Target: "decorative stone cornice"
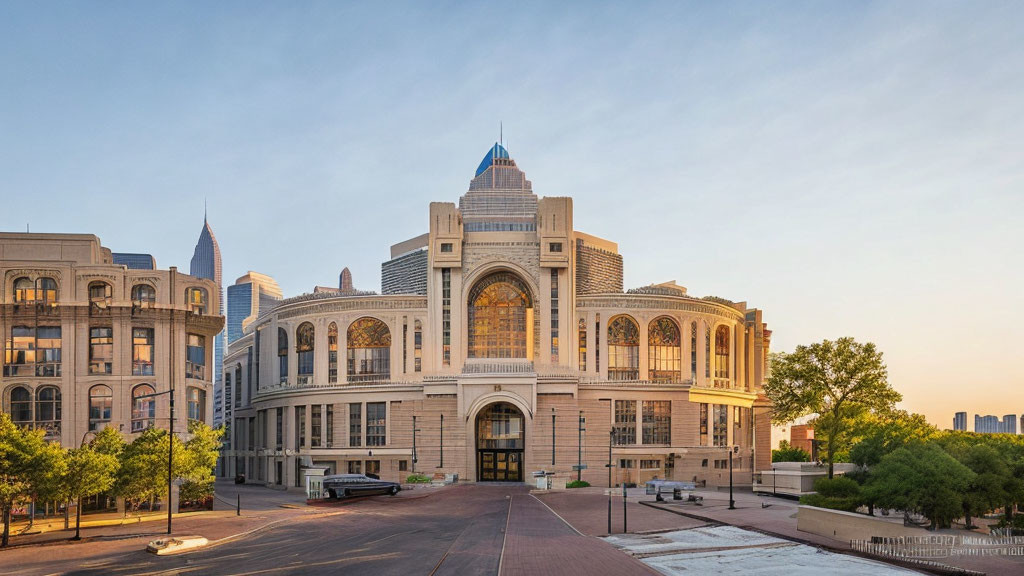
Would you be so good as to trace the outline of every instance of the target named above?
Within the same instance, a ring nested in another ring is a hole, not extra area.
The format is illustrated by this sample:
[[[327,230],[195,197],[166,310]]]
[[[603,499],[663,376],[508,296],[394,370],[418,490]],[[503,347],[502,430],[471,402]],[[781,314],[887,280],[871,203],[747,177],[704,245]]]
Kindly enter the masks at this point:
[[[725,317],[740,322],[744,322],[744,315],[738,311],[726,305],[685,296],[674,296],[643,294],[608,294],[610,295],[577,296],[577,309],[598,309],[645,310],[674,310]]]
[[[350,311],[395,310],[425,310],[427,306],[426,297],[401,295],[397,296],[342,296],[333,295],[325,297],[279,305],[259,317],[255,324],[263,324],[271,317],[285,319],[308,315],[318,315]]]

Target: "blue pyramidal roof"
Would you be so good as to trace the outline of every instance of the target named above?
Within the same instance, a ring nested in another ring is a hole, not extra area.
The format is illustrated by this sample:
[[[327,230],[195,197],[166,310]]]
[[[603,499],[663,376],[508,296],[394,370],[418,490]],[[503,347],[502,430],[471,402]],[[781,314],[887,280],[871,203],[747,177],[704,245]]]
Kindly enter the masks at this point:
[[[474,176],[479,176],[492,165],[493,159],[498,158],[509,159],[510,157],[506,149],[500,143],[495,143],[485,156],[479,165]]]

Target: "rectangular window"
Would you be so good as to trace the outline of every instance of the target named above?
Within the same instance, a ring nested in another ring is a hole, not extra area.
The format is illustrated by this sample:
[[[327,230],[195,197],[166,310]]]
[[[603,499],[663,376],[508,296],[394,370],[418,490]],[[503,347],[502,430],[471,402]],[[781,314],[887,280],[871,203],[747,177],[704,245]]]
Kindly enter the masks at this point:
[[[558,269],[552,268],[550,273],[551,285],[551,362],[556,365],[559,360],[559,298]]]
[[[671,401],[643,401],[642,436],[643,444],[671,444]]]
[[[587,360],[586,353],[587,355],[587,341],[586,320],[580,318],[578,328],[579,352],[579,360],[578,369],[585,372],[587,368],[586,364]]]
[[[333,420],[333,405],[330,404],[326,406],[325,423],[325,437],[324,442],[326,448],[333,448],[333,435],[334,431]]]
[[[442,268],[442,343],[443,365],[449,366],[451,362],[451,268]]]
[[[132,374],[139,376],[150,376],[154,374],[153,356],[154,334],[154,330],[150,328],[133,328],[133,353]]]
[[[357,403],[349,404],[349,447],[362,447],[362,404]]]
[[[283,417],[284,415],[283,408],[280,407],[275,409],[275,448],[279,450],[283,449]]]
[[[205,379],[205,363],[206,357],[205,336],[194,334],[187,334],[187,340],[186,363],[186,378]]]
[[[380,471],[380,460],[367,460],[365,463],[365,474],[374,476],[379,477]]]
[[[709,404],[705,403],[701,403],[699,406],[699,429],[700,445],[707,445],[708,433]]]
[[[332,323],[329,328],[328,339],[328,369],[329,383],[337,383],[338,379],[338,337],[336,325]]]
[[[636,444],[636,401],[632,400],[615,400],[614,443],[616,445],[629,445]]]
[[[306,419],[306,406],[295,406],[295,420],[296,424],[295,437],[295,445],[296,449],[301,449],[305,447],[306,443],[305,429]]]
[[[726,446],[728,441],[728,435],[727,431],[728,425],[728,406],[724,405],[714,405],[713,410],[713,446]]]
[[[32,328],[24,326],[14,326],[11,330],[11,337],[6,340],[4,376],[29,376],[34,372],[35,354],[35,336]]]
[[[634,467],[634,459],[619,459],[619,468],[623,470],[628,472],[630,470]]]
[[[398,463],[398,467],[400,472],[404,472],[408,471],[408,461],[406,460],[400,460]]]
[[[403,317],[402,351],[402,369],[403,373],[407,373],[407,353],[408,331],[408,326],[407,317]]]
[[[206,405],[206,391],[195,387],[188,387],[186,392],[187,394],[187,413],[189,419],[202,422],[206,421],[206,415],[205,411]]]
[[[35,376],[40,377],[61,377],[61,326],[39,326],[36,332],[36,359]]]
[[[705,326],[705,376],[709,379],[711,376],[711,330],[710,326]]]
[[[655,459],[640,459],[640,470],[657,470],[661,468],[661,460]]]
[[[414,320],[414,372],[421,372],[422,368],[422,332],[420,320]]]
[[[549,252],[554,253],[562,253],[562,243],[558,242],[549,243]]]
[[[600,336],[601,332],[600,323],[600,314],[596,314],[595,331],[594,343],[595,345],[594,351],[595,359],[595,369],[599,374],[601,369],[600,360]]]
[[[444,253],[452,253],[453,251],[453,244],[451,243],[442,243],[441,246],[441,252]]]
[[[112,328],[108,327],[95,327],[90,329],[89,374],[112,374],[113,343]]]
[[[348,474],[361,474],[361,461],[355,460],[351,461],[348,461]]]
[[[322,431],[322,405],[311,405],[311,448],[317,448],[321,447]]]
[[[386,446],[386,402],[373,402],[366,404],[367,419],[366,426],[367,446]]]

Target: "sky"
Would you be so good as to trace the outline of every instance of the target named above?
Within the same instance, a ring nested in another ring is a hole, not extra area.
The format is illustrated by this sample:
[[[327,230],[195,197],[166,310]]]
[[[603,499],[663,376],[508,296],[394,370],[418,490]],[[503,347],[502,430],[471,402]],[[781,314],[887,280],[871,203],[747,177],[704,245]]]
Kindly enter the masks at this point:
[[[891,384],[905,396],[901,405],[946,428],[957,410],[983,414],[1024,413],[1024,324],[1015,318],[1024,306],[1024,104],[1024,4],[1010,2],[562,3],[128,2],[5,2],[0,11],[0,231],[93,233],[113,251],[152,253],[160,267],[188,268],[206,206],[223,254],[225,284],[252,270],[275,276],[287,296],[336,283],[347,265],[359,289],[380,290],[380,267],[393,244],[426,232],[429,201],[457,202],[502,126],[505,144],[540,196],[572,196],[576,229],[618,242],[628,288],[674,279],[696,296],[717,295],[763,309],[775,352],[843,335],[876,343],[885,354]]]

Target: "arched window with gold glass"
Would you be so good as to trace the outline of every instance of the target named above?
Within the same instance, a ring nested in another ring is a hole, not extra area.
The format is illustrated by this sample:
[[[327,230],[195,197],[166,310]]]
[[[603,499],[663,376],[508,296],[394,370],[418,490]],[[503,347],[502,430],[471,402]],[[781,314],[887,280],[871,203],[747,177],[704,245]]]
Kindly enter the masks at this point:
[[[153,387],[147,384],[140,384],[132,389],[132,401],[131,432],[141,432],[150,427],[153,427],[155,422],[155,408],[156,406]]]
[[[386,324],[375,318],[365,317],[357,320],[350,325],[347,331],[347,367],[348,381],[353,382],[383,380],[390,378],[390,358],[391,334]]]
[[[54,279],[47,277],[41,277],[36,280],[36,300],[46,304],[52,304],[56,302],[57,298],[57,284]]]
[[[730,331],[727,326],[721,325],[717,327],[715,334],[715,378],[729,378],[730,371],[729,367],[730,359]]]
[[[35,301],[35,294],[34,285],[31,279],[27,277],[16,278],[13,284],[14,292],[14,303],[30,303]]]
[[[194,287],[186,288],[186,307],[192,314],[202,315],[206,313],[207,303],[207,295],[205,289]]]
[[[328,329],[328,369],[329,383],[336,383],[338,380],[338,330],[336,322],[330,322]]]
[[[112,286],[106,282],[98,281],[89,284],[88,289],[89,301],[93,308],[104,309],[109,308],[112,303]]]
[[[298,377],[313,376],[314,366],[315,330],[312,324],[308,322],[304,322],[296,329],[296,349],[298,360]]]
[[[533,305],[528,286],[517,276],[509,272],[498,272],[486,276],[475,284],[468,297],[468,358],[510,358],[533,359]]]
[[[649,372],[649,379],[658,382],[679,382],[681,378],[681,339],[679,327],[674,320],[664,316],[656,319],[650,323],[648,336]]]
[[[639,380],[639,330],[637,324],[631,317],[623,315],[613,318],[608,324],[608,376],[609,380]]]
[[[141,308],[150,308],[154,306],[156,301],[156,293],[155,288],[148,284],[135,284],[131,291],[131,299],[134,306]]]

